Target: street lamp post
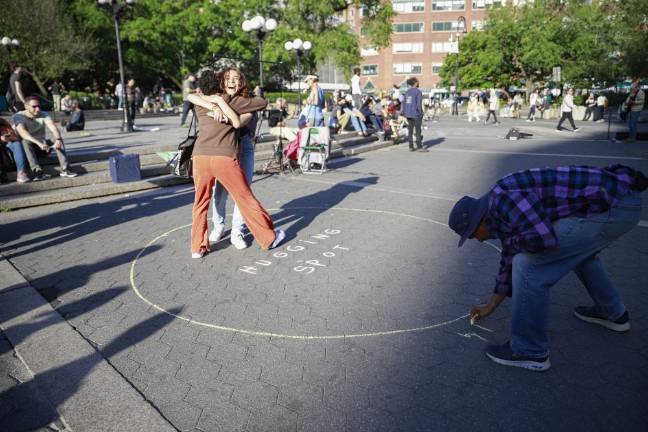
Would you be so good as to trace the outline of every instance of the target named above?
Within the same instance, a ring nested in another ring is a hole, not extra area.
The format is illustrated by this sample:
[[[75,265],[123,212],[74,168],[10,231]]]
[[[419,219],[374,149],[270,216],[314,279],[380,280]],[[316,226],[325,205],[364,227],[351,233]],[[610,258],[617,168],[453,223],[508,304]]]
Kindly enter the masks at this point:
[[[130,107],[126,99],[126,92],[123,60],[119,24],[129,7],[131,7],[135,4],[137,0],[95,0],[98,6],[105,9],[113,14],[118,56],[118,61],[122,94],[122,98],[124,104],[122,124],[120,129],[123,133],[126,128],[126,132],[133,132],[133,126],[132,117],[130,111]]]
[[[295,51],[297,59],[297,72],[298,90],[299,110],[301,110],[301,57],[308,51],[313,47],[310,41],[303,41],[297,37],[295,40],[285,42],[284,47],[287,51]]]
[[[20,46],[20,41],[17,39],[13,39],[7,36],[4,36],[0,41],[4,48],[10,53],[17,50]]]
[[[255,32],[258,42],[259,70],[259,86],[263,91],[263,42],[268,33],[274,31],[277,26],[277,21],[272,18],[266,18],[260,15],[257,15],[249,20],[245,20],[242,24],[242,28],[246,33]]]
[[[459,46],[460,38],[466,34],[467,34],[466,22],[466,18],[463,16],[459,16],[457,20],[457,25],[455,34],[451,34],[450,38],[450,42],[454,42],[454,38],[456,34],[456,48],[454,46],[451,53],[459,54]],[[456,59],[455,63],[454,84],[458,92],[459,89],[458,66],[458,59]]]

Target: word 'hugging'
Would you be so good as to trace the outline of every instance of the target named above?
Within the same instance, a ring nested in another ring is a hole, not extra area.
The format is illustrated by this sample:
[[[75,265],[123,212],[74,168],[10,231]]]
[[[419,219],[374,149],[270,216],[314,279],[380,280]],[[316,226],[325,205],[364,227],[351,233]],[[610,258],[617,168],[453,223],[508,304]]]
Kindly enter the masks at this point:
[[[291,269],[298,273],[310,274],[316,271],[316,269],[326,267],[326,265],[317,259],[309,259],[305,260],[298,260],[294,263],[298,264]],[[324,241],[340,234],[342,232],[336,229],[325,229],[323,234],[311,235],[308,240],[300,239],[297,241],[306,245],[316,245],[320,243],[315,241],[316,240]],[[307,246],[300,244],[293,244],[286,247],[284,251],[273,252],[272,257],[281,260],[307,250]],[[239,271],[254,275],[258,273],[260,267],[269,267],[274,263],[269,260],[256,260],[253,266],[244,266],[239,268]],[[347,251],[350,249],[337,244],[321,254],[324,258],[333,258],[342,251]]]

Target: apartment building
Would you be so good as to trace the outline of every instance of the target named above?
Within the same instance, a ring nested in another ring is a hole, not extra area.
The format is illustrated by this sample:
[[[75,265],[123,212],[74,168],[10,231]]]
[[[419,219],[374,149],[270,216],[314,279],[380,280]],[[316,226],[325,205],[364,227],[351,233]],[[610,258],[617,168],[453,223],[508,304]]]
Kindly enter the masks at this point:
[[[394,10],[398,13],[393,19],[392,46],[378,50],[371,46],[364,36],[361,24],[363,13],[362,9],[351,9],[345,19],[351,24],[359,39],[361,55],[361,84],[366,91],[391,89],[394,84],[401,85],[410,77],[414,76],[418,78],[422,89],[427,90],[441,87],[438,73],[446,54],[458,50],[457,37],[462,37],[465,33],[482,28],[488,7],[505,4],[507,0],[392,0]],[[524,1],[509,0],[516,5]]]

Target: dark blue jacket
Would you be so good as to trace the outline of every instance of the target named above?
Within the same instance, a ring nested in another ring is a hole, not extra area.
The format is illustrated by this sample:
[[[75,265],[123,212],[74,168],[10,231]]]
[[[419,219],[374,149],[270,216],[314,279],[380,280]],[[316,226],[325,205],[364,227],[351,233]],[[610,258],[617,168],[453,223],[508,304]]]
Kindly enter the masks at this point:
[[[419,89],[415,87],[410,87],[404,95],[403,108],[402,114],[407,118],[416,118],[423,117],[422,102],[423,97],[422,93]]]

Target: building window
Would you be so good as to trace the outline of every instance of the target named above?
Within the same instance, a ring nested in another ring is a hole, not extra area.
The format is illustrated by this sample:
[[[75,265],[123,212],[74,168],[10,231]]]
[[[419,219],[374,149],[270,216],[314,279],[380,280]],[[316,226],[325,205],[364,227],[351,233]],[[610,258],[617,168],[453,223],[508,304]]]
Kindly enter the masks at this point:
[[[375,47],[371,46],[362,46],[360,52],[361,56],[365,57],[367,56],[371,56],[378,55],[378,52]]]
[[[433,63],[432,66],[432,74],[434,75],[438,75],[441,69],[442,65],[442,63]]]
[[[415,42],[413,43],[393,43],[393,54],[406,53],[423,53],[423,42]]]
[[[433,22],[432,25],[432,31],[438,32],[451,31],[463,30],[463,27],[459,27],[459,22],[457,21],[447,21],[445,22]]]
[[[464,10],[464,0],[432,0],[432,11],[451,11]]]
[[[471,29],[474,30],[483,30],[484,26],[484,21],[482,20],[473,20],[471,23]]]
[[[505,0],[473,0],[472,3],[472,9],[475,10],[481,10],[485,9],[489,6],[502,6],[505,2]]]
[[[422,33],[424,30],[424,23],[397,23],[393,25],[394,33]]]
[[[360,30],[360,35],[362,36],[366,36],[368,35],[368,31],[367,28],[363,27],[361,27]]]
[[[363,65],[362,68],[362,75],[367,76],[373,76],[378,75],[378,65],[373,64],[371,65]]]
[[[425,1],[399,0],[393,0],[392,3],[393,10],[398,13],[424,12],[425,8]]]
[[[433,42],[432,45],[432,52],[435,53],[448,53],[452,51],[454,44],[451,42]]]
[[[422,65],[419,63],[397,63],[393,65],[393,72],[395,75],[414,74],[422,74]]]

